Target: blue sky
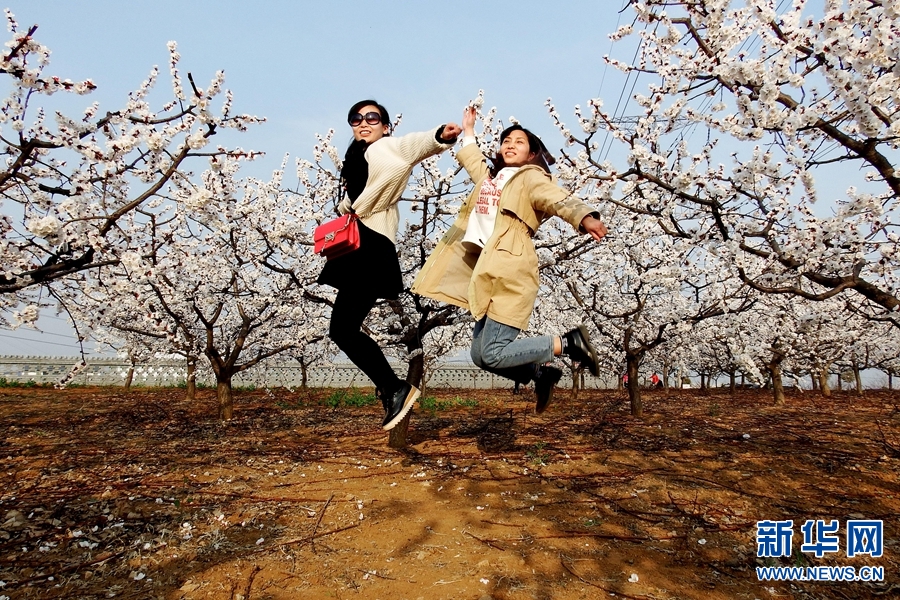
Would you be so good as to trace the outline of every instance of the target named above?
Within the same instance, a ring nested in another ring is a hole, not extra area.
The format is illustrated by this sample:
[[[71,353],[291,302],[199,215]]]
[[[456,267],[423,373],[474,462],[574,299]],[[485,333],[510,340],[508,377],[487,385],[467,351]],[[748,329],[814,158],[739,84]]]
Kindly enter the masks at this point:
[[[556,135],[542,103],[551,96],[564,116],[571,116],[573,106],[598,95],[603,78],[608,107],[616,101],[623,77],[601,60],[610,50],[609,32],[631,13],[618,14],[626,0],[570,0],[558,3],[498,0],[359,2],[350,0],[245,2],[196,0],[143,2],[31,0],[10,5],[22,27],[39,23],[37,38],[53,50],[51,72],[73,79],[92,78],[99,88],[89,99],[101,101],[101,107],[118,108],[127,92],[138,87],[153,65],[161,66],[160,91],[168,92],[167,41],[178,41],[182,75],[190,71],[202,88],[219,68],[226,72],[226,86],[235,93],[235,111],[267,117],[268,122],[228,142],[266,151],[269,159],[262,163],[275,169],[283,154],[310,156],[315,133],[337,128],[339,146],[350,138],[345,121],[346,109],[359,99],[374,97],[393,114],[403,113],[401,132],[425,129],[450,120],[459,121],[463,106],[483,88],[487,106],[497,106],[502,119],[512,115],[544,137]],[[89,103],[87,98],[77,98],[77,105]]]
[[[601,60],[611,49],[608,34],[631,19],[630,13],[618,13],[627,0],[568,0],[564,2],[440,0],[362,2],[349,0],[308,1],[154,0],[79,0],[32,0],[8,3],[22,30],[37,23],[36,38],[53,51],[47,73],[75,80],[91,78],[99,89],[85,97],[53,96],[54,107],[74,116],[96,100],[103,110],[120,108],[127,93],[140,85],[155,64],[161,68],[158,99],[170,99],[167,41],[178,41],[183,78],[189,71],[203,88],[219,68],[226,72],[226,85],[235,95],[234,111],[267,117],[268,122],[245,133],[219,137],[215,143],[265,151],[267,156],[247,168],[248,174],[263,177],[278,167],[284,154],[310,158],[316,135],[335,127],[340,148],[350,140],[345,111],[357,100],[372,97],[384,104],[392,114],[403,113],[400,132],[426,129],[448,121],[459,121],[464,105],[484,88],[486,107],[495,106],[503,120],[512,115],[544,138],[553,152],[563,147],[543,104],[551,96],[565,121],[574,124],[573,107],[600,95],[609,110],[616,106],[625,78]],[[0,354],[69,355],[78,351],[62,318],[46,315],[38,323],[45,332],[0,330]],[[629,60],[622,45],[618,44],[613,55]]]

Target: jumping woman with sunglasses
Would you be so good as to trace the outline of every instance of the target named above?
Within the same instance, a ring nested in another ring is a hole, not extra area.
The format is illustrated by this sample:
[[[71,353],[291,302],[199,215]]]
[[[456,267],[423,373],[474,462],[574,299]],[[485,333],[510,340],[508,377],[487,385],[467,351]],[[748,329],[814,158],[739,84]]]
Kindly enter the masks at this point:
[[[400,137],[391,137],[388,111],[374,100],[363,100],[351,106],[347,117],[355,138],[347,150],[341,172],[341,183],[346,195],[337,208],[342,215],[353,211],[359,215],[361,245],[359,249],[328,261],[318,279],[318,283],[335,287],[338,291],[332,310],[329,335],[339,348],[373,381],[386,413],[382,426],[386,430],[393,428],[408,412],[419,395],[419,390],[396,375],[376,342],[362,331],[362,323],[379,299],[396,299],[403,290],[402,277],[395,244],[399,223],[398,201],[416,164],[451,147],[462,129],[456,124],[450,123],[426,132],[411,133]]]
[[[539,138],[519,125],[510,126],[500,134],[501,145],[490,166],[475,141],[475,110],[469,106],[463,113],[463,146],[456,157],[476,186],[460,210],[456,221],[432,253],[412,287],[412,292],[468,309],[476,320],[470,354],[474,363],[481,368],[520,383],[535,382],[536,412],[542,413],[551,401],[553,389],[563,374],[558,368],[544,365],[562,353],[587,367],[594,376],[598,376],[598,359],[584,326],[580,326],[561,336],[545,336],[517,339],[521,331],[527,328],[539,290],[538,258],[532,238],[541,223],[552,216],[559,216],[579,232],[588,234],[598,241],[608,232],[597,211],[552,181],[549,167],[555,162]]]

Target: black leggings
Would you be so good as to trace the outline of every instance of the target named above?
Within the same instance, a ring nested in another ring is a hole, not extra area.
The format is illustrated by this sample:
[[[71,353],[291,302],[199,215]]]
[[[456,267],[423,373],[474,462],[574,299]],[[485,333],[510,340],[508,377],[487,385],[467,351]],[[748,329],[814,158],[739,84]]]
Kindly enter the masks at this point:
[[[361,369],[374,383],[376,388],[387,394],[393,394],[402,384],[402,380],[398,378],[377,343],[361,330],[364,320],[375,305],[377,298],[373,295],[355,291],[339,290],[333,306],[329,331],[329,336],[357,367]]]

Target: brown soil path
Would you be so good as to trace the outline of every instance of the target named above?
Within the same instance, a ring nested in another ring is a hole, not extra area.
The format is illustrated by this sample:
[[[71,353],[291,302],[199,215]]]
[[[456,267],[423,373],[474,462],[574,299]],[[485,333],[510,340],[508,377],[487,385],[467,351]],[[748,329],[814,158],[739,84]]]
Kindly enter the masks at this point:
[[[900,596],[898,542],[900,534],[900,392],[869,392],[863,397],[839,393],[827,399],[811,392],[789,394],[786,406],[774,407],[765,391],[646,393],[644,419],[631,418],[622,392],[583,392],[579,400],[568,400],[564,391],[544,416],[532,415],[529,397],[504,391],[456,390],[432,394],[448,408],[432,411],[417,408],[410,427],[412,445],[405,453],[388,449],[377,406],[330,408],[323,402],[330,392],[239,392],[234,420],[224,425],[215,419],[215,399],[205,390],[194,404],[185,403],[180,390],[2,388],[0,396],[0,598],[317,599],[649,599],[890,598]],[[801,524],[807,519],[883,519],[885,546],[882,558],[800,554]],[[759,582],[756,565],[882,565],[885,582]],[[777,560],[756,558],[756,521],[794,519],[794,558]]]

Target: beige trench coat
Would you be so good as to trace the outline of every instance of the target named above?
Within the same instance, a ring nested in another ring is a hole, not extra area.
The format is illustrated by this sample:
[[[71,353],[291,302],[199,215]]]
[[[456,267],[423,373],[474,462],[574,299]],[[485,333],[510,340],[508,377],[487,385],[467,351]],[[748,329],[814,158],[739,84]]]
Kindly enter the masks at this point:
[[[486,315],[493,320],[521,330],[527,329],[539,288],[538,259],[532,237],[541,223],[551,216],[559,216],[579,231],[581,220],[596,211],[553,182],[550,175],[538,166],[524,165],[506,183],[502,191],[494,231],[480,254],[468,253],[461,242],[467,227],[469,215],[476,203],[482,183],[489,174],[487,162],[476,143],[462,148],[456,156],[475,184],[453,225],[443,237],[416,278],[412,288],[414,293],[468,309],[477,321]]]

